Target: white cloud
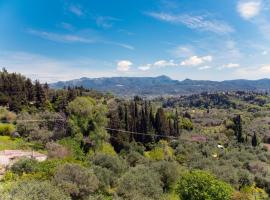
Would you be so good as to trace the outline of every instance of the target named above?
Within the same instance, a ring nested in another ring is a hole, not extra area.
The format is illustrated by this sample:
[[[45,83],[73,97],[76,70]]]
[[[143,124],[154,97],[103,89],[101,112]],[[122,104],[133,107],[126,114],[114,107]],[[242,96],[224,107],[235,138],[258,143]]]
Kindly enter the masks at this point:
[[[165,13],[149,12],[151,13],[145,13],[148,15],[156,19],[167,22],[175,24],[181,24],[186,26],[191,29],[195,29],[201,31],[208,31],[216,33],[223,34],[234,32],[234,29],[229,25],[226,22],[214,19],[209,19],[208,20],[206,16],[194,16],[185,14],[181,15],[176,15]]]
[[[148,64],[140,66],[137,68],[142,71],[147,71],[151,69],[152,65],[151,64]]]
[[[218,70],[229,69],[239,68],[240,66],[240,64],[236,63],[229,63],[224,65],[223,65],[217,68]]]
[[[173,62],[175,61],[173,60],[168,60],[170,61],[164,60],[158,60],[160,61],[156,61],[153,65],[153,66],[158,67],[164,67],[177,66],[177,64]]]
[[[104,44],[113,45],[132,50],[134,49],[134,47],[128,44],[121,43],[112,41],[110,41],[98,38],[97,36],[93,36],[93,38],[72,34],[62,34],[49,32],[36,30],[32,29],[29,29],[28,32],[29,33],[40,38],[52,41],[66,43],[77,43],[88,44],[99,43]]]
[[[117,64],[117,70],[122,72],[126,72],[130,70],[130,69],[133,64],[131,61],[127,60],[120,60],[122,61],[118,61]]]
[[[224,68],[236,68],[240,67],[240,65],[236,63],[230,63],[225,65],[224,64]]]
[[[80,16],[84,15],[83,10],[82,12],[81,6],[77,5],[70,5],[68,9],[70,12],[78,16]]]
[[[261,10],[261,1],[259,0],[253,0],[251,1],[242,1],[238,2],[237,9],[239,13],[243,18],[248,20],[249,19],[253,18],[259,14]]]
[[[199,70],[206,70],[212,68],[211,66],[206,66],[208,65],[200,67],[199,66]]]
[[[153,68],[157,68],[170,67],[178,66],[178,64],[176,64],[174,60],[157,60],[159,61],[155,61],[154,63],[143,65],[138,67],[139,70],[143,71],[147,71]]]
[[[209,55],[209,56],[200,57],[196,56],[193,56],[183,61],[182,61],[180,65],[183,66],[197,66],[205,63],[206,62],[211,62],[213,58],[211,58],[213,57]]]

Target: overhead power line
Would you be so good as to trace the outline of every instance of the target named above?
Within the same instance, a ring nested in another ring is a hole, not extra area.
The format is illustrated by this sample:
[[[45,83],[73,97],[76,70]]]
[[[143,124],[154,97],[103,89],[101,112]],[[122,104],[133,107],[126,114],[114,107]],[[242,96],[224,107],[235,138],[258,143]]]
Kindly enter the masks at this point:
[[[157,137],[164,137],[172,139],[178,139],[177,137],[173,136],[169,136],[157,134],[152,134],[142,133],[129,131],[118,129],[108,128],[104,128],[107,130],[122,132],[127,133],[139,135],[143,135]]]

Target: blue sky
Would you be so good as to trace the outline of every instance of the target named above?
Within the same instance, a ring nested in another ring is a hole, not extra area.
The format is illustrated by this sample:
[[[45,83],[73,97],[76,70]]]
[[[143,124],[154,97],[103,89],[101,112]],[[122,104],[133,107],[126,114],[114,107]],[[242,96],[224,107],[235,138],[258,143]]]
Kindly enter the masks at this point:
[[[134,76],[150,76],[167,75],[174,79],[182,80],[186,78],[205,80],[225,80],[242,78],[249,79],[270,78],[270,0],[131,0],[22,0],[0,0],[0,66],[12,71],[20,72],[34,79],[50,82],[85,77]]]

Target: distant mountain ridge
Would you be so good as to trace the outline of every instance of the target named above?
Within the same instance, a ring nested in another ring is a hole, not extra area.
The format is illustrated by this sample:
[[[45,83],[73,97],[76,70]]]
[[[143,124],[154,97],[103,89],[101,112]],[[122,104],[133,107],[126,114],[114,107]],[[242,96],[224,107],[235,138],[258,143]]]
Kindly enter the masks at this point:
[[[194,94],[204,92],[210,92],[233,91],[249,91],[266,92],[270,91],[270,79],[248,80],[243,79],[220,81],[196,80],[186,79],[182,81],[174,80],[167,76],[164,75],[156,77],[131,77],[89,78],[85,77],[68,81],[61,81],[54,83],[50,84],[50,87],[57,89],[70,86],[70,87],[81,86],[86,88],[93,89],[104,92],[111,92],[116,95],[123,96],[132,96],[136,95],[147,96],[174,95],[181,95]]]

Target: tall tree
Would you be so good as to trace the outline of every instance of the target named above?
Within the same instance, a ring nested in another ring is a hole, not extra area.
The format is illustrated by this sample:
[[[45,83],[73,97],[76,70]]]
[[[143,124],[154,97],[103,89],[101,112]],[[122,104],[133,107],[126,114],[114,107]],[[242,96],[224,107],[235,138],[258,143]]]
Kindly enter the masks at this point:
[[[237,140],[239,143],[243,143],[244,141],[244,139],[242,131],[242,124],[241,117],[242,116],[238,115],[233,118],[234,126],[234,130]]]
[[[252,146],[254,147],[258,146],[258,142],[256,133],[254,132],[252,139]]]
[[[107,124],[107,106],[101,103],[97,102],[93,99],[89,97],[77,97],[74,101],[70,102],[67,109],[69,114],[68,123],[72,134],[77,140],[81,142],[83,147],[86,153],[88,151],[90,146],[97,148],[101,146],[103,142],[108,139],[108,135],[106,130],[104,129]]]
[[[157,111],[155,121],[156,132],[158,135],[167,136],[168,134],[168,120],[166,118],[165,113],[163,109],[164,108],[159,108]]]
[[[176,109],[175,113],[174,124],[175,135],[178,136],[180,135],[179,126],[179,117],[177,109]]]
[[[46,100],[46,96],[45,91],[41,84],[40,85],[39,81],[35,81],[35,100],[37,108],[39,108],[44,107]]]

